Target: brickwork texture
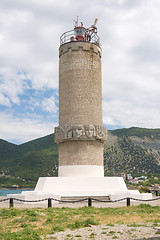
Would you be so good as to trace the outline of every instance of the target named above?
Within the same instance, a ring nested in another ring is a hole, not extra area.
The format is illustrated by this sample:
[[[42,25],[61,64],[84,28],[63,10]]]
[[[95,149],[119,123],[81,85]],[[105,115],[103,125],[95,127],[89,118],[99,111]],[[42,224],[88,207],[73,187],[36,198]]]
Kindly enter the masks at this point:
[[[101,74],[101,51],[100,47],[92,43],[86,42],[71,42],[60,46],[59,53],[59,125],[61,126],[65,125],[84,124],[90,124],[102,126],[102,97]],[[68,142],[63,142],[59,143],[59,166],[70,165],[103,165],[103,143],[97,140],[91,141],[74,141],[72,140]]]

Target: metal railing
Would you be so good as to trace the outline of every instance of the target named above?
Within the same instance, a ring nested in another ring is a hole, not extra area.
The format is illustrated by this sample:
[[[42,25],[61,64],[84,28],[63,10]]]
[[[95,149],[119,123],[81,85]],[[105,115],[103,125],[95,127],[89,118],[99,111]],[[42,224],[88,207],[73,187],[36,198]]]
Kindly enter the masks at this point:
[[[71,42],[71,37],[74,37],[74,30],[69,30],[71,31],[68,31],[62,34],[60,38],[60,45],[64,44],[65,43]],[[97,34],[96,32],[93,32],[89,40],[84,34],[84,42],[89,42],[94,43],[99,46],[100,46],[100,38]],[[74,43],[75,42],[78,40],[74,39]],[[87,33],[87,30],[86,31]]]
[[[107,200],[100,200],[93,198],[89,197],[91,198],[86,198],[84,199],[71,201],[67,200],[61,200],[53,198],[47,198],[36,200],[24,200],[15,198],[11,198],[1,199],[0,202],[10,201],[9,202],[9,208],[14,207],[14,201],[17,201],[27,203],[36,203],[46,201],[48,202],[48,208],[52,207],[52,201],[56,201],[60,203],[75,203],[87,201],[88,203],[88,207],[91,207],[93,201],[97,202],[108,203],[113,203],[122,201],[126,200],[126,203],[127,207],[130,206],[131,200],[143,202],[147,202],[156,201],[160,199],[160,197],[155,198],[153,199],[149,199],[145,200],[139,199],[128,197],[120,199],[114,200],[115,201]]]

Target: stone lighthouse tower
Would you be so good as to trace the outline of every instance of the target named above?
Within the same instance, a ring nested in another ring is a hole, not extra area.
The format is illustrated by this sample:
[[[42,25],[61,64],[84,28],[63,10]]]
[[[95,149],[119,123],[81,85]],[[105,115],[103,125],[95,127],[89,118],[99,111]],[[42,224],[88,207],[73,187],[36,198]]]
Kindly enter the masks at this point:
[[[55,128],[55,132],[54,137],[55,141],[59,146],[59,162],[58,177],[40,177],[34,191],[24,191],[20,194],[12,194],[7,196],[24,200],[37,200],[45,198],[50,198],[62,200],[70,198],[82,199],[88,197],[94,197],[94,199],[108,199],[112,200],[132,197],[142,199],[151,199],[153,194],[139,194],[139,191],[128,190],[122,177],[104,177],[103,156],[103,143],[106,138],[106,128],[102,126],[102,97],[101,74],[101,54],[100,41],[97,34],[96,21],[90,28],[85,28],[81,22],[80,26],[77,21],[73,30],[67,32],[62,35],[60,40],[59,57],[59,126]]]
[[[85,28],[81,22],[80,26],[77,21],[73,30],[65,33],[61,36],[59,52],[59,127],[55,127],[55,141],[59,146],[59,166],[58,177],[104,177],[103,156],[103,143],[106,138],[106,128],[102,126],[102,97],[101,74],[101,54],[100,41],[97,32],[96,24],[97,18],[94,24],[89,28]]]
[[[55,128],[54,139],[59,147],[59,160],[58,177],[40,177],[35,188],[34,194],[44,196],[48,196],[61,199],[66,197],[73,198],[94,197],[98,198],[104,197],[108,197],[110,193],[114,194],[121,191],[126,191],[127,189],[122,178],[114,177],[104,177],[103,154],[103,144],[106,139],[107,130],[102,124],[102,96],[101,73],[101,53],[100,40],[97,34],[96,19],[94,23],[91,27],[85,28],[82,23],[78,25],[78,19],[73,30],[65,32],[60,38],[59,59],[59,126]]]

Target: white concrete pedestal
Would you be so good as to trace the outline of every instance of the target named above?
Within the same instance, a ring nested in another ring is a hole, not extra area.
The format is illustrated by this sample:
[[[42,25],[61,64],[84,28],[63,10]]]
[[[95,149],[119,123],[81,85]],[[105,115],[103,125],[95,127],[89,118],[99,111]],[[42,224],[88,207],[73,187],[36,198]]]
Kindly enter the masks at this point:
[[[153,198],[151,193],[144,194],[140,194],[139,191],[128,190],[122,177],[40,177],[38,181],[34,191],[24,191],[20,194],[10,194],[6,197],[13,197],[18,199],[29,200],[37,200],[47,198],[53,198],[61,200],[61,197],[72,197],[70,198],[77,197],[104,197],[108,196],[112,200],[116,200],[128,197],[131,197],[144,200]]]

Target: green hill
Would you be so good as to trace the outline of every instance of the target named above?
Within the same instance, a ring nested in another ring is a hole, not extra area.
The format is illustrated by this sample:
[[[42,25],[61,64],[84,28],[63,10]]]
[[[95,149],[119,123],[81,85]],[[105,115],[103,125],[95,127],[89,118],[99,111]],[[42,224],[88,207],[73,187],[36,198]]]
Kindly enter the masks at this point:
[[[120,129],[108,131],[108,138],[104,145],[104,166],[106,175],[115,175],[122,172],[134,174],[143,173],[143,174],[160,173],[160,129],[148,129],[132,127],[128,129]],[[58,146],[54,142],[54,135],[52,134],[20,145],[16,145],[0,139],[0,187],[7,187],[16,184],[22,187],[27,187],[35,186],[37,179],[44,176],[57,176],[58,162]]]
[[[128,129],[119,129],[108,132],[108,138],[105,143],[104,152],[104,160],[105,172],[106,174],[111,173],[109,174],[114,175],[117,173],[124,172],[133,173],[131,174],[144,173],[142,174],[160,173],[160,129],[151,129],[137,128],[133,127]]]
[[[148,137],[154,139],[159,139],[160,141],[160,129],[150,129],[134,127],[132,127],[128,129],[126,128],[113,130],[109,132],[113,133],[112,134],[120,137],[127,136],[136,136],[141,138],[145,138]]]
[[[2,174],[0,180],[4,183],[12,182],[13,183],[10,185],[17,184],[21,186],[26,186],[26,183],[29,183],[29,185],[35,185],[37,179],[41,176],[57,176],[57,172],[58,152],[57,144],[54,143],[54,138],[53,134],[46,136],[26,143],[19,145],[12,145],[6,141],[5,144],[0,142],[0,174]],[[6,150],[8,146],[8,151]],[[10,178],[12,178],[11,180],[10,182]]]

